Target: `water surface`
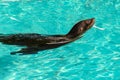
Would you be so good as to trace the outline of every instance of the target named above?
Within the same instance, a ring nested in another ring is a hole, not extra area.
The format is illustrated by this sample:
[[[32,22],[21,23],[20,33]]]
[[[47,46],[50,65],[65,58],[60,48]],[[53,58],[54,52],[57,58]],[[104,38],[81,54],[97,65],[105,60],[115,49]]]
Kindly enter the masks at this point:
[[[87,32],[86,32],[82,38],[74,42],[56,49],[39,52],[39,54],[35,55],[30,55],[20,56],[16,55],[14,56],[9,54],[10,52],[21,49],[19,48],[21,47],[0,44],[0,80],[120,80],[120,75],[119,77],[120,71],[120,0],[66,0],[68,1],[62,0],[49,0],[45,1],[41,0],[1,0],[0,3],[0,33],[8,34],[11,33],[29,33],[52,34],[64,34],[68,32],[76,22],[77,22],[84,19],[93,18],[93,16],[96,20],[96,22],[93,28],[92,28]]]

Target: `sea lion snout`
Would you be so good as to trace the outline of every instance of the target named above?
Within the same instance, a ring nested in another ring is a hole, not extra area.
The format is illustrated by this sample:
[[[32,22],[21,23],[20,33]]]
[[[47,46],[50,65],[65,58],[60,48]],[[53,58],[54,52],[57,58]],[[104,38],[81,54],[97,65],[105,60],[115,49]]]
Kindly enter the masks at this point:
[[[94,23],[95,21],[95,19],[93,18],[89,19],[88,19],[84,21],[86,25],[89,25],[87,26],[86,26],[88,30]]]
[[[90,19],[85,20],[85,23],[89,25],[90,24],[94,22],[94,18]]]

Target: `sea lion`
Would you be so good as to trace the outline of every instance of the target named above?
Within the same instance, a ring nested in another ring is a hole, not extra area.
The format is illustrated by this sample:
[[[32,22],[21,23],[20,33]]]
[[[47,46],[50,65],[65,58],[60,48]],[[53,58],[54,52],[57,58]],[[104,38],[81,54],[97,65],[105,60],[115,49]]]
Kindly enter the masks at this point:
[[[26,46],[26,48],[22,48],[21,50],[15,52],[11,52],[12,56],[13,55],[17,53],[22,53],[22,55],[29,54],[33,54],[38,52],[38,51],[50,49],[56,48],[69,43],[75,41],[75,40],[80,38],[82,34],[92,27],[95,21],[94,22],[94,18],[90,19],[83,20],[74,25],[72,29],[67,34],[63,35],[45,35],[33,33],[19,34],[0,34],[0,42],[4,44],[13,45]]]

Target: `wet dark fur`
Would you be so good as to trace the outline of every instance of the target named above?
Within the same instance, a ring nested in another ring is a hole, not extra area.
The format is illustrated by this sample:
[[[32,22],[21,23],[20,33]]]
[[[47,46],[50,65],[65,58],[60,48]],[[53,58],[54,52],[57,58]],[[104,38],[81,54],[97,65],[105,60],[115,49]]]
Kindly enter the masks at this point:
[[[11,54],[21,53],[24,54],[33,54],[38,52],[38,51],[50,49],[56,48],[58,47],[66,44],[72,42],[77,39],[80,38],[81,35],[90,28],[91,28],[94,23],[94,19],[87,19],[89,20],[84,20],[79,22],[73,26],[73,27],[68,34],[64,35],[43,35],[34,33],[26,34],[0,34],[0,42],[2,42],[4,44],[13,45],[26,46],[26,48],[22,48],[21,50],[15,52],[11,52]]]

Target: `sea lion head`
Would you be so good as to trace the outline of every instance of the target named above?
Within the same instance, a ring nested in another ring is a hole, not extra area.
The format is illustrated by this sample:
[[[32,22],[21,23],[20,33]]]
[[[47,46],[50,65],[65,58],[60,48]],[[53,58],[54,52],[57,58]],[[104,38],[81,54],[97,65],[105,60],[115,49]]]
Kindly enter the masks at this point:
[[[93,18],[89,19],[83,20],[74,25],[72,29],[70,31],[66,36],[70,38],[75,38],[80,36],[85,32],[92,27],[95,21],[95,20],[96,19]]]

